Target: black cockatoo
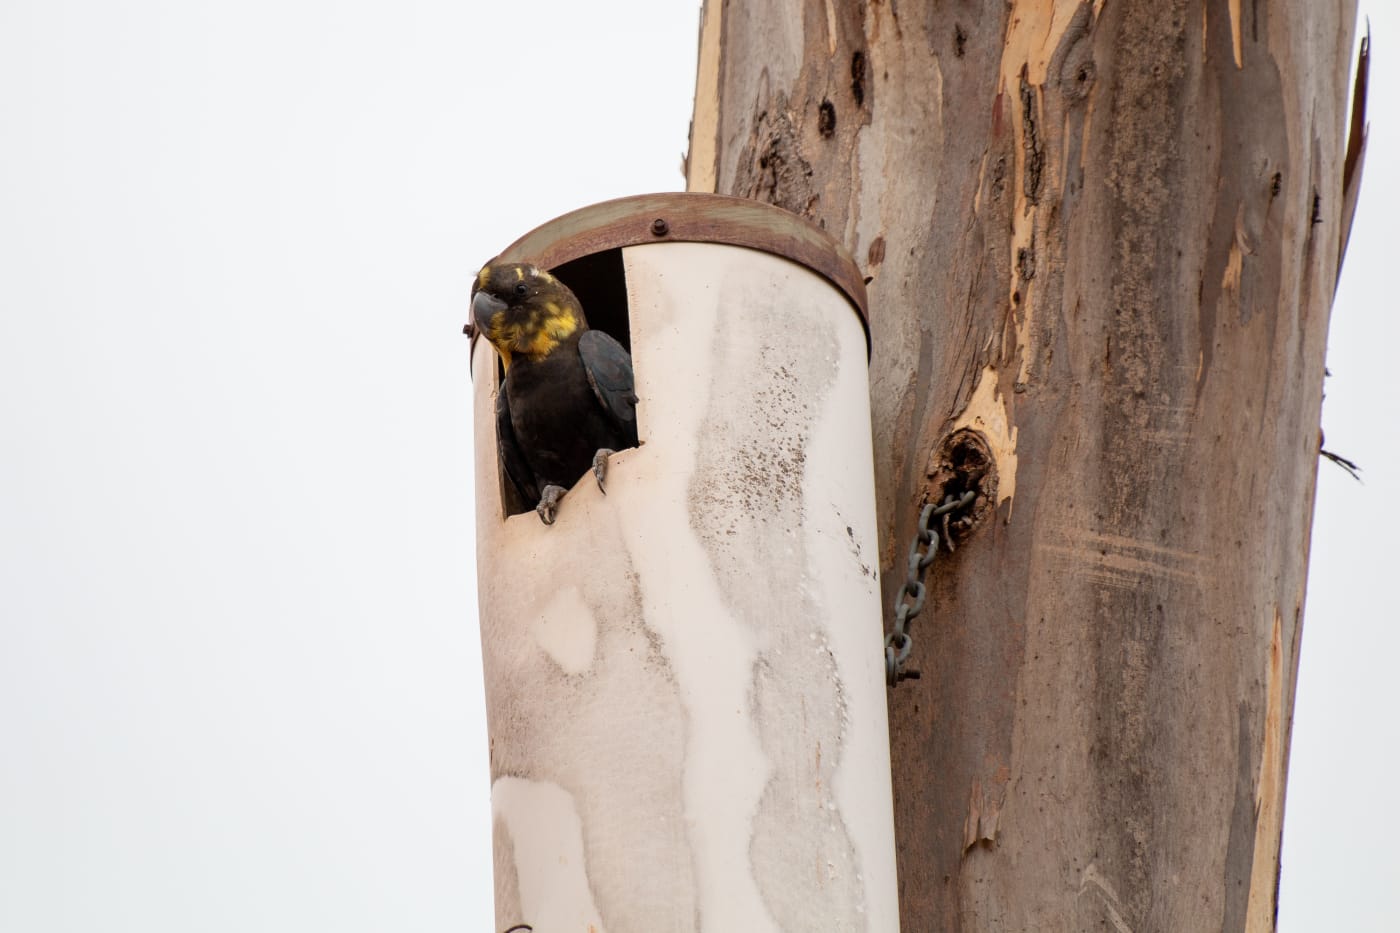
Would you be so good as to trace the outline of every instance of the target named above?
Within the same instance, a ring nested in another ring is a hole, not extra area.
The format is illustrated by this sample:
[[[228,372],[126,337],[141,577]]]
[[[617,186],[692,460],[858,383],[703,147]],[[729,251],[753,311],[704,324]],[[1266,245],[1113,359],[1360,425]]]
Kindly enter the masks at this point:
[[[630,355],[612,336],[588,327],[581,304],[570,289],[549,273],[527,263],[494,263],[479,270],[471,301],[472,327],[496,348],[505,367],[505,379],[497,400],[497,434],[503,471],[525,501],[538,503],[535,510],[545,524],[552,524],[562,496],[590,467],[604,493],[608,456],[617,450],[637,446],[636,397]]]

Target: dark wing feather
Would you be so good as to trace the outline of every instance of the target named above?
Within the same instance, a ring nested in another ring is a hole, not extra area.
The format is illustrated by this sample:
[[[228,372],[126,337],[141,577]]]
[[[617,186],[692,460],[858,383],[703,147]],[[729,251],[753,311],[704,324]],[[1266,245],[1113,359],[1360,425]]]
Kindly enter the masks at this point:
[[[616,340],[602,331],[588,330],[581,335],[578,346],[589,383],[602,406],[634,446],[636,442],[636,402],[633,368],[629,354]]]
[[[506,490],[508,495],[512,491],[519,497],[521,506],[531,509],[539,499],[539,494],[533,473],[528,466],[515,434],[510,412],[508,397],[503,385],[497,397],[496,410],[496,424],[498,439],[498,452],[505,477],[514,490]]]

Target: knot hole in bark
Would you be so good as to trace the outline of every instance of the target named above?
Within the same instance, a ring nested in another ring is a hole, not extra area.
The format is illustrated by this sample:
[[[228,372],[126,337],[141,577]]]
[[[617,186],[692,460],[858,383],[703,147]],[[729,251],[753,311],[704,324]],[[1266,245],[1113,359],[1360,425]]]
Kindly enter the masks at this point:
[[[966,539],[993,513],[996,500],[998,477],[995,459],[983,435],[974,429],[962,428],[946,436],[929,457],[925,502],[942,503],[948,497],[958,498],[970,490],[976,495],[969,508],[954,513],[946,529],[955,546]]]

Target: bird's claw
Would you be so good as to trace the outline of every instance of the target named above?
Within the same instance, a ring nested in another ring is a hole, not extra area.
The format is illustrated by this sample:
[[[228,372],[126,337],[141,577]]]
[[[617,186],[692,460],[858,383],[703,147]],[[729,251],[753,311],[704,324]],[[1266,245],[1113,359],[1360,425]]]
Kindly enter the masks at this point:
[[[555,520],[559,502],[566,491],[563,487],[553,484],[545,486],[535,510],[545,525],[552,525]]]
[[[596,479],[599,489],[606,496],[605,478],[607,470],[608,461],[608,457],[616,452],[611,449],[603,448],[596,451],[593,461],[592,471]]]

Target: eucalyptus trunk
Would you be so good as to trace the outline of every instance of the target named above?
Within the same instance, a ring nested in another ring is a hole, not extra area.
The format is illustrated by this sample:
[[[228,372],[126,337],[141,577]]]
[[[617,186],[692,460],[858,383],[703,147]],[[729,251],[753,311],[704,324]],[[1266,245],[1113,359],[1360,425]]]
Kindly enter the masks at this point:
[[[930,570],[928,607],[912,622],[914,679],[889,691],[902,923],[905,930],[1272,930],[1283,800],[1318,452],[1325,338],[1339,255],[1348,64],[1355,16],[1353,3],[1163,0],[956,2],[797,0],[708,0],[703,13],[698,86],[687,171],[689,188],[765,200],[820,222],[866,266],[873,332],[871,386],[886,626],[897,600],[921,503],[967,487],[979,492],[974,519]]]

